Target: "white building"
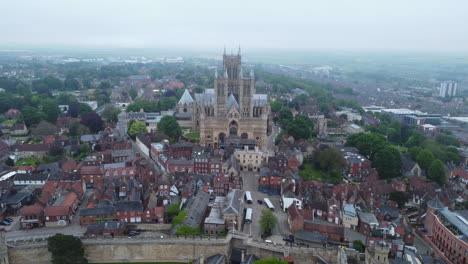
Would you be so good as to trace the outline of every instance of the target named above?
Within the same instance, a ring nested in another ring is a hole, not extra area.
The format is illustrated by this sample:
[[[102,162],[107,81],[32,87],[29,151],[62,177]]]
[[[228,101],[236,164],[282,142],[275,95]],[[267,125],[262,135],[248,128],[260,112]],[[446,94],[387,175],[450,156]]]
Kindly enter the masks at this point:
[[[452,97],[456,95],[457,91],[457,86],[458,86],[457,82],[453,81],[445,81],[440,83],[439,94],[439,96],[444,98],[448,97]]]
[[[270,155],[269,152],[265,151],[260,151],[257,145],[254,150],[249,150],[247,146],[245,146],[243,150],[235,150],[234,155],[237,160],[241,170],[246,171],[259,171],[262,166],[262,164],[267,162]]]
[[[302,209],[302,199],[297,198],[295,194],[290,191],[287,191],[283,193],[281,197],[281,202],[282,210],[285,211],[293,204],[295,204],[298,209]]]
[[[355,208],[353,204],[345,204],[342,211],[343,215],[342,216],[343,226],[350,229],[356,230],[358,226],[359,220]]]

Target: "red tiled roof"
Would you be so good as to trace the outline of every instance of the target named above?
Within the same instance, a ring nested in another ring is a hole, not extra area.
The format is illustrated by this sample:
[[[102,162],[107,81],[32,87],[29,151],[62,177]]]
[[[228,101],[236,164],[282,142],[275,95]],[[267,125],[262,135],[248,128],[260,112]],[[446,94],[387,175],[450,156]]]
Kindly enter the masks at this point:
[[[453,176],[458,176],[463,179],[468,180],[468,172],[457,168],[453,170],[452,173]]]
[[[44,216],[65,216],[69,215],[70,211],[71,211],[70,207],[66,206],[49,206],[45,208]]]
[[[25,206],[21,209],[21,213],[23,216],[26,215],[40,215],[42,213],[43,207],[39,205],[35,204],[37,205]]]
[[[61,204],[61,206],[66,206],[71,207],[75,202],[78,198],[78,196],[74,193],[72,192],[71,194],[70,192]]]

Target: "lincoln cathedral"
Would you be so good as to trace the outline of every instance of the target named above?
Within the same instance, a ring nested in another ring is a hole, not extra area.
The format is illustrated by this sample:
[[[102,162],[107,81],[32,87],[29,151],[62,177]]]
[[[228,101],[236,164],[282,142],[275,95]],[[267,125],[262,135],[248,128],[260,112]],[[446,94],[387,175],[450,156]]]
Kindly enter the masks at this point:
[[[267,94],[257,94],[255,91],[255,82],[253,69],[250,70],[249,77],[244,77],[241,60],[240,49],[237,55],[227,55],[224,51],[223,58],[223,62],[222,73],[219,77],[217,69],[215,72],[214,89],[207,89],[202,93],[195,93],[193,98],[188,90],[186,90],[178,103],[176,117],[182,127],[190,128],[200,131],[200,144],[207,147],[222,148],[232,147],[237,148],[243,148],[247,146],[250,148],[257,146],[261,149],[266,149],[270,126],[270,110]]]

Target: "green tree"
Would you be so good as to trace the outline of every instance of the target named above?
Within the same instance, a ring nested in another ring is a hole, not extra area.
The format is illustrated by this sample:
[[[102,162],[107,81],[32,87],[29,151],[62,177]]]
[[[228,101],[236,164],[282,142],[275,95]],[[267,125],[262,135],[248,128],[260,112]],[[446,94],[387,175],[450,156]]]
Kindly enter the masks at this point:
[[[349,136],[346,144],[357,148],[361,154],[370,159],[374,162],[374,157],[376,154],[378,152],[389,144],[382,135],[374,133],[359,133]]]
[[[58,234],[48,238],[48,251],[51,252],[52,258],[51,264],[77,264],[88,263],[87,259],[84,256],[84,249],[81,240],[77,237],[70,235],[66,235],[58,233]]]
[[[78,90],[80,89],[80,85],[79,81],[75,78],[66,78],[64,84],[66,90],[69,90],[73,91]]]
[[[287,133],[292,136],[296,139],[308,139],[312,137],[313,133],[313,123],[307,116],[299,115],[301,116],[296,116],[293,121],[288,122],[288,123],[286,127]]]
[[[133,101],[138,95],[138,93],[137,90],[135,88],[133,88],[129,90],[129,94]]]
[[[17,85],[16,89],[18,94],[20,95],[24,95],[28,93],[30,93],[30,89],[24,84],[21,83]]]
[[[188,213],[188,211],[186,210],[182,210],[184,211],[180,211],[178,215],[175,217],[173,219],[171,224],[173,225],[171,226],[176,226],[180,224],[185,220],[186,216]]]
[[[193,228],[189,226],[183,225],[181,226],[179,226],[175,234],[177,235],[190,236],[197,236],[201,234],[200,229],[199,227],[193,227]]]
[[[41,113],[35,108],[30,106],[25,106],[22,110],[22,118],[27,126],[29,127],[33,125],[37,124],[41,121],[42,117]]]
[[[135,138],[138,133],[141,132],[146,133],[147,131],[145,123],[141,122],[136,122],[132,123],[128,130],[128,134],[133,138]]]
[[[287,108],[282,108],[280,112],[279,111],[278,120],[279,124],[283,127],[286,127],[289,122],[293,120],[293,116],[291,111]]]
[[[417,163],[424,169],[427,170],[431,165],[434,160],[434,155],[428,150],[424,149],[420,151],[416,158]]]
[[[272,230],[276,225],[278,221],[276,216],[273,214],[271,210],[267,209],[263,209],[261,214],[260,221],[260,227],[263,233],[270,233]]]
[[[108,122],[117,122],[118,120],[118,115],[119,115],[121,111],[120,108],[114,106],[110,104],[106,104],[104,107],[103,111],[101,114],[102,117]]]
[[[433,181],[437,183],[442,186],[445,184],[446,178],[445,166],[444,165],[441,160],[434,160],[430,166],[428,170],[428,178]]]
[[[394,178],[401,176],[401,156],[399,150],[392,146],[388,146],[383,149],[377,152],[374,159],[373,164],[378,172],[380,177],[386,179]]]
[[[283,106],[284,102],[283,101],[278,99],[279,100],[277,100],[270,102],[271,111],[274,112],[279,112]]]
[[[318,167],[326,171],[329,175],[333,172],[338,172],[342,169],[345,164],[345,161],[341,154],[337,149],[331,148],[326,148],[318,153],[316,160]]]
[[[182,134],[182,130],[176,119],[172,116],[166,115],[167,116],[163,116],[158,124],[158,130],[159,130],[173,139],[178,139]]]
[[[180,210],[179,207],[180,209],[180,204],[178,203],[174,203],[176,204],[172,204],[168,207],[167,212],[168,216],[171,217],[175,215],[179,214]]]
[[[403,209],[405,205],[408,200],[406,193],[398,191],[394,191],[396,192],[391,192],[389,196],[389,200],[396,202],[399,208],[402,209]]]
[[[41,103],[42,111],[45,115],[45,119],[49,122],[55,124],[56,121],[61,112],[59,107],[57,103],[53,100],[52,99],[49,99],[45,100]]]
[[[62,83],[64,82],[59,79],[55,77],[49,75],[43,79],[44,84],[46,85],[49,90],[63,90],[64,84]]]
[[[422,148],[418,146],[413,146],[415,147],[412,147],[408,149],[408,153],[411,157],[412,159],[416,161],[418,154],[423,150]]]
[[[418,131],[414,130],[413,130],[412,134],[408,139],[406,143],[406,145],[407,147],[422,146],[424,142],[426,139],[422,133]]]
[[[255,264],[287,264],[287,262],[283,260],[279,260],[276,258],[268,258],[270,259],[266,259],[258,260],[252,263]]]
[[[73,122],[70,126],[69,132],[70,130],[70,135],[76,137],[80,137],[80,136],[85,134],[89,134],[90,132],[89,128],[85,126],[78,122]]]
[[[6,161],[5,162],[6,165],[12,167],[16,164],[15,163],[14,160],[9,157],[8,157]]]
[[[54,125],[46,121],[42,121],[33,129],[32,130],[32,135],[37,136],[42,136],[53,135],[57,133],[58,131],[57,127]]]
[[[363,242],[360,240],[354,240],[353,243],[353,249],[354,249],[362,253],[363,253],[365,249],[364,246]]]

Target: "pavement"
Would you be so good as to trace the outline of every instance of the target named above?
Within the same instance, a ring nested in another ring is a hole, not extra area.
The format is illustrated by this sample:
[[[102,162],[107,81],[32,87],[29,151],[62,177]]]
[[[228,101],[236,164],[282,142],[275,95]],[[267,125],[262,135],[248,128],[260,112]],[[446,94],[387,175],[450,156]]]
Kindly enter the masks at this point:
[[[250,236],[254,239],[260,239],[262,233],[260,226],[260,218],[262,210],[266,209],[269,210],[265,203],[260,204],[256,201],[266,198],[269,198],[275,208],[274,213],[278,219],[278,223],[272,231],[272,237],[276,237],[275,241],[277,240],[282,243],[282,238],[287,235],[291,234],[289,230],[289,226],[287,222],[287,214],[281,210],[280,203],[280,195],[269,195],[258,191],[258,181],[259,175],[255,172],[241,172],[241,176],[243,177],[243,184],[244,182],[243,191],[250,191],[252,195],[253,203],[251,204],[245,204],[245,208],[252,208],[253,213],[252,216],[252,222],[244,224],[243,233],[244,233]]]

